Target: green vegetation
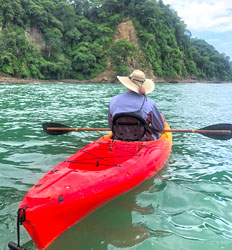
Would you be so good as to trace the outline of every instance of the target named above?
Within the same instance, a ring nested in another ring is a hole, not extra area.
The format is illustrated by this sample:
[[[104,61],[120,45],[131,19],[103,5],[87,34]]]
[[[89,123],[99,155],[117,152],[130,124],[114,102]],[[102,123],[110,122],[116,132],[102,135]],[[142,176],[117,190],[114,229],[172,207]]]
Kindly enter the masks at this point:
[[[156,76],[166,78],[195,78],[211,80],[232,81],[232,71],[228,57],[218,52],[205,41],[191,38],[191,34],[173,9],[157,0],[50,0],[0,0],[0,25],[1,29],[0,36],[0,73],[23,78],[58,79],[70,78],[83,80],[93,78],[106,69],[108,57],[112,66],[119,74],[129,74],[128,64],[132,58],[138,56],[138,52],[134,45],[124,40],[113,43],[114,35],[118,24],[126,17],[130,17],[133,21],[143,55],[139,59],[143,65],[153,71]],[[34,29],[41,33],[45,44],[44,48],[38,49],[33,43],[29,42],[26,32]]]

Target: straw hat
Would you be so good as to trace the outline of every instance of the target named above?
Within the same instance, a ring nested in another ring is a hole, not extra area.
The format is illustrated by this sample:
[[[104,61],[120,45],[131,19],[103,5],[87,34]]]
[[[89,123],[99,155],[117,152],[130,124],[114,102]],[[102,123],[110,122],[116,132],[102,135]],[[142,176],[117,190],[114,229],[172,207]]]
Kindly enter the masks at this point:
[[[145,94],[152,92],[154,90],[155,86],[154,82],[150,79],[146,79],[145,76],[144,72],[143,72],[139,70],[134,70],[129,77],[119,76],[117,76],[118,80],[127,88],[137,93],[141,94],[140,91],[141,87],[143,87],[145,91]]]

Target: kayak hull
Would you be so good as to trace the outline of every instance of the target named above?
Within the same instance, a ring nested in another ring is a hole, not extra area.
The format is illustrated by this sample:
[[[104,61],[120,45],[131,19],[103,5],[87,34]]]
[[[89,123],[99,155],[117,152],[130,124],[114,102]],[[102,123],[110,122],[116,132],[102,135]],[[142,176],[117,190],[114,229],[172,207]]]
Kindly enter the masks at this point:
[[[116,140],[112,141],[109,135],[104,136],[83,148],[72,156],[56,166],[37,182],[29,191],[20,205],[18,209],[25,208],[25,219],[23,224],[36,245],[38,249],[44,249],[50,245],[60,234],[95,210],[111,200],[134,188],[157,173],[162,167],[168,159],[171,150],[172,142],[172,137],[171,133],[165,133],[162,137],[155,141],[141,142],[124,142]],[[166,129],[169,128],[166,122]]]

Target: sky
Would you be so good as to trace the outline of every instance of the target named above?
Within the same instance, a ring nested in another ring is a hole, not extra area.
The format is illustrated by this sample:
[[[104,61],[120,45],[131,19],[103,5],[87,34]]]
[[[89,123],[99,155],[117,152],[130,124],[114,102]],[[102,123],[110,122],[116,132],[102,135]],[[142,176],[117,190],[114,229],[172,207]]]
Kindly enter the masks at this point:
[[[232,0],[163,0],[164,4],[169,4],[177,13],[187,26],[187,28],[191,33],[193,38],[203,39],[204,40],[211,45],[213,45],[215,49],[221,53],[223,53],[230,57],[230,61],[232,61]]]

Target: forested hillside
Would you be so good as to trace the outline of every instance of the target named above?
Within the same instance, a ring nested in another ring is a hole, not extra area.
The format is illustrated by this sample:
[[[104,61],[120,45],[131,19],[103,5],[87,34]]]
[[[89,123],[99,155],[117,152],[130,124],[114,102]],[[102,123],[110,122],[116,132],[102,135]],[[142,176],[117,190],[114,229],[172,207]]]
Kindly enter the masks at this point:
[[[232,71],[228,58],[216,51],[214,47],[201,40],[191,38],[191,33],[187,30],[186,26],[173,9],[157,0],[71,0],[0,0],[0,73],[23,78],[54,79],[72,78],[81,80],[93,78],[110,67],[118,74],[128,75],[133,57],[138,59],[144,68],[149,68],[156,77],[168,79],[182,79],[186,78],[228,81],[232,81]],[[135,45],[123,39],[114,42],[115,32],[119,24],[126,18],[131,18],[135,27],[141,53]]]

